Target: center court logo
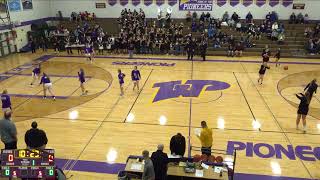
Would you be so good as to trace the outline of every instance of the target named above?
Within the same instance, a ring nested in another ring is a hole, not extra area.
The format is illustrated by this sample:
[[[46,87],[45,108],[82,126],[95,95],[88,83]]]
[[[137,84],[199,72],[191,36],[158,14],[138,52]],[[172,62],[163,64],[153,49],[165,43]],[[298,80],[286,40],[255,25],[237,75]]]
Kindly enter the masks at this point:
[[[154,99],[153,98],[153,102],[155,102],[167,99],[177,98],[181,96],[182,97],[199,97],[204,88],[204,91],[217,91],[226,89],[230,87],[230,84],[224,82],[212,80],[188,80],[183,84],[182,85],[182,80],[179,80],[175,81],[171,81],[167,82],[155,83],[152,88],[159,88],[157,93]]]

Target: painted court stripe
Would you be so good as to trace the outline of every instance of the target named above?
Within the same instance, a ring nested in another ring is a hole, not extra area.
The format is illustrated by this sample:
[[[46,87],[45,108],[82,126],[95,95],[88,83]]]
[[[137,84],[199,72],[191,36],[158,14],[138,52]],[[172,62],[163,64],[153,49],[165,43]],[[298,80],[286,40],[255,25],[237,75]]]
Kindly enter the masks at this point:
[[[70,170],[74,171],[78,171],[95,173],[114,174],[118,174],[119,171],[123,171],[125,168],[125,164],[121,163],[110,163],[94,161],[80,160],[79,159],[76,163]],[[276,176],[258,175],[254,174],[236,173],[234,179],[239,180],[308,180],[310,179],[301,178],[297,178],[280,176]],[[56,158],[55,161],[56,165],[60,168],[64,166],[68,161],[72,161],[74,162],[76,160],[72,160]]]
[[[9,96],[16,97],[31,98],[35,98],[42,99],[43,97],[43,95],[35,95],[21,94],[9,94]],[[68,96],[55,96],[57,100],[58,99],[68,99]],[[48,96],[47,99],[50,99],[50,96]]]
[[[157,60],[176,61],[186,61],[190,62],[191,61],[184,58],[160,58],[144,57],[140,57],[129,59],[126,57],[108,56],[98,56],[94,58],[99,58],[118,59],[124,59],[129,61],[142,60]],[[239,63],[239,61],[245,63],[257,63],[261,64],[262,62],[263,61],[258,61],[240,60],[209,60],[211,59],[204,61],[206,62],[218,62],[235,63]],[[301,62],[293,61],[291,62],[285,61],[279,63],[282,64],[295,64],[314,65],[320,65],[320,62]],[[85,58],[85,56],[72,56],[63,55],[59,56],[53,56],[56,57],[71,57],[69,58],[76,57],[81,57]],[[203,62],[203,60],[197,59],[192,60],[194,61],[198,61]],[[271,63],[276,63],[274,62],[268,62]]]
[[[78,78],[78,76],[67,75],[63,75],[49,74],[50,77],[56,77],[71,78]],[[31,74],[24,74],[9,72],[8,72],[4,74],[0,74],[0,76],[3,75],[8,75],[23,76],[31,76]],[[92,76],[85,76],[85,78],[92,78]]]

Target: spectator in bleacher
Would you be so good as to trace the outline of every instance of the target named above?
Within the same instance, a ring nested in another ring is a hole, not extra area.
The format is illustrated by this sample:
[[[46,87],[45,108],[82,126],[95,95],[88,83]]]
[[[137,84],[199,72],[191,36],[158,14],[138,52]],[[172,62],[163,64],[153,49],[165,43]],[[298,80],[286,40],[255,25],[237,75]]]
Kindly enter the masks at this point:
[[[304,31],[304,36],[308,38],[311,37],[311,36],[313,32],[311,28],[310,27],[306,27]]]
[[[242,30],[242,26],[241,21],[238,21],[236,24],[236,31],[240,32]]]
[[[208,12],[207,11],[205,18],[206,21],[209,21],[210,20],[211,14]]]
[[[251,23],[253,19],[253,16],[250,11],[249,12],[246,16],[246,23]]]
[[[265,18],[267,22],[271,22],[271,12],[269,12],[266,16]]]
[[[192,19],[194,22],[197,18],[197,12],[195,10],[192,15]]]
[[[189,22],[191,21],[192,16],[190,11],[188,11],[186,15],[186,21]]]
[[[202,121],[201,124],[202,129],[200,135],[198,133],[197,137],[200,139],[201,145],[201,150],[202,154],[205,154],[209,156],[211,155],[211,149],[213,140],[212,135],[212,130],[209,128],[208,127],[206,122],[204,121]]]
[[[149,151],[145,150],[142,153],[142,154],[144,161],[144,168],[142,176],[142,180],[155,180],[155,175],[153,163],[149,156]]]
[[[289,24],[295,24],[296,22],[296,16],[294,12],[290,15],[289,22]]]
[[[308,14],[305,14],[304,19],[304,24],[309,24],[309,18]]]
[[[167,154],[163,152],[164,146],[163,144],[159,144],[157,147],[157,151],[152,153],[151,158],[154,168],[155,176],[155,180],[166,180],[167,178],[167,171],[169,160]]]
[[[240,18],[238,14],[235,12],[234,12],[232,16],[231,15],[231,19],[236,23],[239,22]]]
[[[280,33],[279,34],[277,38],[278,40],[278,44],[283,45],[285,40],[285,36],[284,32],[282,32]]]
[[[197,32],[197,25],[196,21],[192,21],[191,28],[192,33],[193,32]]]
[[[315,55],[316,53],[316,46],[313,40],[314,39],[309,39],[307,46],[307,49],[310,55]]]
[[[203,11],[202,14],[200,16],[199,20],[204,22],[206,17],[205,13]]]
[[[225,11],[225,13],[223,15],[222,20],[223,22],[227,22],[228,24],[229,19],[229,15],[227,11]]]
[[[273,12],[270,14],[270,19],[271,23],[273,23],[278,20],[278,16],[276,12],[275,11],[271,11]]]
[[[0,129],[1,141],[5,144],[5,148],[3,149],[17,149],[17,130],[15,125],[11,119],[12,112],[10,110],[4,112],[4,117],[1,121],[0,119]]]
[[[171,154],[174,155],[178,155],[182,157],[183,157],[185,153],[186,144],[185,137],[180,133],[178,133],[172,137],[170,141],[170,146]]]
[[[241,57],[243,52],[243,48],[244,49],[242,44],[241,43],[237,43],[237,45],[235,47],[235,56]]]
[[[274,22],[272,25],[272,30],[276,30],[277,31],[279,27],[277,22]]]
[[[312,36],[317,36],[320,32],[320,23],[319,23],[315,26],[314,31],[314,35]]]
[[[304,22],[304,17],[301,12],[297,15],[296,20],[297,22],[295,23],[299,24],[303,24]]]
[[[219,37],[215,38],[213,44],[213,48],[221,48],[221,43],[219,38],[217,38]]]
[[[229,44],[228,47],[227,56],[230,57],[234,57],[234,46],[231,44]]]
[[[36,121],[33,121],[31,125],[32,128],[28,130],[25,134],[25,142],[27,146],[27,148],[32,149],[45,149],[46,145],[47,145],[48,141],[46,134],[43,130],[39,129],[38,130],[38,125]]]
[[[208,30],[208,38],[211,39],[214,37],[214,29],[212,25],[209,25]]]

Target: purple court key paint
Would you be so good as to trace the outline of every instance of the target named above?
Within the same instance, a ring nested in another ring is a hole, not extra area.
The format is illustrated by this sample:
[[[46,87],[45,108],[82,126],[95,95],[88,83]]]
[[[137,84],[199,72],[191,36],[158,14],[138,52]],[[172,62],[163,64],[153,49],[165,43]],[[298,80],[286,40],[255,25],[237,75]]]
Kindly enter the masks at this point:
[[[153,101],[154,102],[155,102],[167,99],[176,98],[180,96],[185,97],[198,97],[205,86],[207,86],[204,91],[215,91],[222,90],[226,89],[230,87],[230,84],[224,82],[212,80],[189,80],[184,84],[180,84],[183,82],[180,80],[176,81],[171,81],[167,82],[155,83],[152,88],[159,88],[159,89]]]

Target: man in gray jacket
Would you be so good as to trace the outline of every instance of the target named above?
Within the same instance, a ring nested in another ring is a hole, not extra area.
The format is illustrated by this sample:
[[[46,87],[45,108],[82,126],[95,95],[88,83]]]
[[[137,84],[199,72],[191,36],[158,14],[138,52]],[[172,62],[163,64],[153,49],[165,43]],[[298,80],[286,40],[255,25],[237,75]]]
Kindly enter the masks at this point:
[[[0,130],[1,140],[5,145],[5,149],[17,149],[17,132],[15,124],[11,120],[11,111],[5,111],[4,114],[4,118],[0,120]]]

